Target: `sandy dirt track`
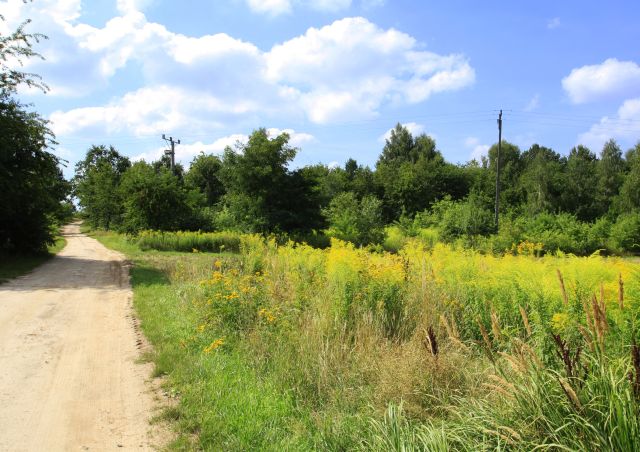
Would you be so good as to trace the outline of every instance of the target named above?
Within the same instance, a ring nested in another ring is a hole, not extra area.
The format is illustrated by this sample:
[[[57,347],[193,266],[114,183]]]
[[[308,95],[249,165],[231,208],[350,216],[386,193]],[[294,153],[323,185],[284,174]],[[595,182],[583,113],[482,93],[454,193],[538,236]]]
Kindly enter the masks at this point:
[[[63,234],[68,242],[60,254],[30,274],[0,286],[0,451],[154,450],[160,440],[157,432],[148,423],[155,407],[155,398],[149,382],[151,366],[137,363],[143,341],[136,325],[131,304],[132,295],[123,255],[107,249],[95,240],[80,234],[78,225],[65,226]]]

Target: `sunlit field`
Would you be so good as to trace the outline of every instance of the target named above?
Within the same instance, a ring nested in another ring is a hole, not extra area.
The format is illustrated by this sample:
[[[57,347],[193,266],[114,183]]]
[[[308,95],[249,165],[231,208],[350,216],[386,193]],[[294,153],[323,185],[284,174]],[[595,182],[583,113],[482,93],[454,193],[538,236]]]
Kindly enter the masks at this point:
[[[146,332],[156,347],[157,373],[168,373],[170,390],[179,395],[180,403],[168,412],[182,434],[175,447],[357,450],[542,449],[632,450],[640,439],[637,401],[640,394],[640,356],[634,332],[639,298],[638,265],[628,259],[550,255],[535,257],[535,245],[526,243],[499,257],[409,239],[399,253],[373,253],[336,240],[325,251],[293,243],[280,245],[257,236],[243,235],[239,237],[239,253],[203,254],[195,248],[189,253],[134,252],[139,267],[134,272],[135,301]]]

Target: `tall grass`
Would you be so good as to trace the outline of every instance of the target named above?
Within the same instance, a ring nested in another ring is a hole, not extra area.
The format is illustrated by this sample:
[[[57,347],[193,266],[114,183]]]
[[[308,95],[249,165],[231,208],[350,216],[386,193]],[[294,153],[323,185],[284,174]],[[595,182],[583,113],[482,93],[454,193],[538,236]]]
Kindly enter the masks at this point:
[[[142,250],[176,251],[187,252],[212,252],[216,253],[225,252],[239,252],[242,235],[234,232],[194,232],[184,231],[174,232],[152,231],[143,231],[134,239]]]
[[[169,281],[167,296],[138,299],[142,319],[154,317],[152,340],[160,350],[158,367],[176,378],[172,382],[183,396],[178,415],[187,435],[197,431],[201,449],[250,447],[337,450],[492,450],[496,449],[631,450],[640,444],[638,402],[640,391],[640,352],[636,344],[640,286],[637,263],[596,255],[586,258],[564,255],[537,257],[526,246],[500,258],[409,238],[397,253],[372,253],[336,240],[325,251],[293,243],[284,245],[254,236],[243,236],[236,255],[201,257],[193,267],[168,259],[163,268]],[[249,403],[260,428],[251,428],[242,407]],[[228,385],[228,398],[219,390]],[[258,440],[261,430],[268,441]]]

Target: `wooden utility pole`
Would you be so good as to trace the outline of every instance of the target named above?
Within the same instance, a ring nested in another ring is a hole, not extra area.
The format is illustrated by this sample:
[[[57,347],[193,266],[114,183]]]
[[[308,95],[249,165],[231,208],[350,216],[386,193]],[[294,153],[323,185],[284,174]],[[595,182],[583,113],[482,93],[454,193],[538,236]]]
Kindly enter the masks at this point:
[[[170,149],[164,151],[165,155],[170,155],[171,161],[171,171],[175,176],[175,144],[179,144],[182,142],[178,139],[177,141],[173,139],[173,137],[166,138],[165,134],[163,134],[162,137],[165,141],[168,141],[171,147]]]
[[[495,216],[494,218],[496,233],[498,232],[499,224],[499,208],[500,186],[500,173],[501,165],[500,167],[501,148],[502,126],[502,110],[500,110],[498,120],[497,119],[498,125],[499,136],[496,163],[496,183],[495,206]]]

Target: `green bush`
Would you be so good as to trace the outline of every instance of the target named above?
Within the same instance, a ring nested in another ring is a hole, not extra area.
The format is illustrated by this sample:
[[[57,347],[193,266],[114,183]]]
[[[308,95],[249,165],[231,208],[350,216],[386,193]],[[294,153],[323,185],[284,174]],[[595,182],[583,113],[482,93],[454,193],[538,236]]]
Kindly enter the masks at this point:
[[[628,252],[636,252],[640,251],[640,214],[636,213],[631,213],[629,214],[619,216],[616,222],[611,227],[609,241],[610,247],[615,251],[619,253]]]
[[[384,232],[381,206],[382,202],[373,196],[366,195],[360,201],[353,192],[344,192],[334,198],[324,213],[329,223],[328,236],[351,242],[358,246],[373,244],[380,244],[384,239]]]

